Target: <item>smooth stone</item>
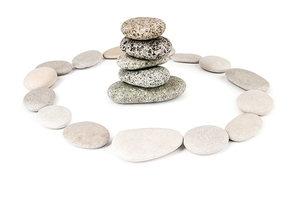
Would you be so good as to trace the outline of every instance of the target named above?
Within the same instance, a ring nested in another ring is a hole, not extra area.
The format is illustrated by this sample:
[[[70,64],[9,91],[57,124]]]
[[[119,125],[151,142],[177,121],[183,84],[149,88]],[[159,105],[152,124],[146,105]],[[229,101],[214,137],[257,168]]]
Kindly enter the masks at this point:
[[[107,50],[103,53],[103,57],[106,59],[116,59],[120,56],[126,53],[124,52],[120,49],[120,46],[118,46]]]
[[[125,130],[118,132],[115,136],[112,142],[112,147],[116,155],[122,159],[131,162],[141,162],[150,160],[158,158],[168,154],[174,151],[180,147],[183,140],[183,136],[177,131],[171,129],[157,128],[144,128],[140,129]]]
[[[131,56],[127,54],[122,54],[124,55],[120,55],[117,60],[117,65],[121,68],[127,70],[136,70],[145,68],[152,67],[166,63],[169,59],[169,57],[167,56],[163,56],[165,57],[155,60],[151,60],[139,59]]]
[[[221,57],[215,56],[204,56],[206,57],[202,57],[199,61],[199,65],[205,70],[216,73],[222,73],[230,69],[231,67],[231,63],[227,60]]]
[[[168,56],[170,57],[174,55],[176,51],[175,50],[173,47]]]
[[[37,111],[46,106],[52,105],[54,102],[55,97],[55,93],[52,89],[48,88],[39,88],[32,90],[26,94],[24,98],[23,99],[23,104],[25,108],[31,111]]]
[[[187,63],[193,63],[198,64],[200,59],[201,59],[201,56],[196,54],[182,53],[178,53],[174,54],[171,58],[172,60],[176,62]]]
[[[184,136],[184,146],[190,151],[196,154],[204,155],[213,154],[220,151],[226,147],[229,141],[229,137],[226,131],[219,127],[210,125],[205,125],[207,126],[202,126],[194,128],[188,131]]]
[[[67,108],[62,106],[54,105],[50,105],[52,106],[48,106],[44,107],[38,111],[37,115],[37,119],[40,124],[45,127],[52,129],[58,129],[66,127],[70,122],[72,118],[72,114],[70,110]]]
[[[148,17],[139,17],[135,18],[132,18],[124,22],[121,27],[121,32],[127,37],[131,39],[138,40],[148,40],[156,38],[160,36],[165,32],[166,26],[164,22],[161,19]]]
[[[106,145],[108,143],[110,136],[109,132],[106,128],[99,124],[92,122],[77,122],[79,123],[75,123],[68,126],[64,129],[63,134],[64,137],[71,145],[82,148],[93,149],[99,148]]]
[[[273,99],[266,93],[262,91],[258,90],[248,90],[240,95],[237,99],[237,105],[240,110],[246,113],[251,113],[259,115],[265,115],[272,111],[274,104]]]
[[[255,114],[246,113],[238,116],[228,123],[226,127],[225,126],[225,131],[228,133],[230,140],[235,141],[244,141],[249,139],[256,135],[260,130],[262,126],[262,120],[259,116]]]
[[[126,37],[123,38],[120,44],[121,51],[125,51],[128,55],[138,58],[143,59],[153,60],[163,58],[163,57],[168,55],[172,49],[172,45],[170,41],[166,38],[161,36],[159,37],[154,39],[142,41],[140,40],[133,40]]]
[[[61,61],[57,60],[59,61],[51,61],[45,62],[37,66],[36,68],[45,67],[49,67],[55,70],[56,71],[58,76],[67,74],[72,71],[73,67],[71,63],[66,61]]]
[[[168,69],[164,67],[160,66],[155,66],[155,67],[138,70],[131,71],[122,69],[119,70],[119,79],[122,81],[132,85],[149,88],[156,87],[160,86],[164,84],[168,81],[170,77],[170,73]]]
[[[248,90],[254,89],[259,90],[266,92],[268,91],[270,87],[269,82],[262,77],[257,74],[247,70],[238,68],[232,68],[234,69],[229,69],[225,74],[228,80],[232,83],[243,89]]]
[[[56,82],[57,78],[57,74],[55,70],[51,68],[47,67],[40,67],[42,68],[37,68],[31,71],[26,75],[24,80],[23,83],[25,87],[29,90],[31,90],[44,87],[50,87]]]
[[[121,81],[117,82],[116,82],[109,87],[108,91],[108,95],[111,100],[117,103],[125,104],[138,103],[143,103],[160,102],[170,100],[176,98],[182,94],[185,91],[186,87],[186,83],[180,78],[173,76],[171,76],[167,83],[161,86],[154,88],[146,88],[134,86]]]
[[[76,68],[81,69],[91,67],[99,63],[103,58],[101,52],[94,50],[90,50],[85,52],[84,52],[80,54],[73,58],[72,63],[72,65]]]

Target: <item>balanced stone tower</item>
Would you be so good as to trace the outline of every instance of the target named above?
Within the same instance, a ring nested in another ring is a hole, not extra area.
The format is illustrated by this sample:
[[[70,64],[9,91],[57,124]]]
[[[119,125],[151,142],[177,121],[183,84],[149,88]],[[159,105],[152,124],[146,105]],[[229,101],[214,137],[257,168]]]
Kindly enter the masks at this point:
[[[181,95],[186,90],[186,84],[181,78],[174,76],[170,76],[169,70],[161,65],[165,63],[170,59],[169,54],[172,49],[172,44],[168,39],[162,36],[166,28],[165,24],[161,19],[146,17],[139,17],[126,20],[121,27],[121,32],[125,35],[120,44],[120,49],[126,53],[118,57],[117,62],[118,66],[121,68],[118,73],[120,81],[116,82],[109,87],[108,92],[110,99],[117,103],[138,103],[159,102],[173,99]]]

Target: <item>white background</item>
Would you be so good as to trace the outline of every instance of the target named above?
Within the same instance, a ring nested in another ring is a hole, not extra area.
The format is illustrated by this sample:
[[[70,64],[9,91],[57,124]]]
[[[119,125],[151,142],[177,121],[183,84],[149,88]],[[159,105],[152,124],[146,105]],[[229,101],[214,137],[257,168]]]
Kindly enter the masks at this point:
[[[296,196],[295,186],[296,176],[295,83],[295,57],[296,35],[295,24],[296,13],[293,1],[214,1],[210,0],[200,1],[128,1],[14,1],[0,2],[1,95],[0,176],[0,196],[159,196]],[[229,60],[233,67],[243,68],[257,73],[267,79],[272,85],[268,93],[274,99],[275,107],[271,113],[262,117],[264,123],[260,133],[250,140],[239,143],[232,143],[224,150],[214,155],[204,156],[195,155],[182,147],[171,154],[155,160],[141,163],[131,163],[121,160],[112,153],[111,140],[120,130],[149,127],[159,127],[175,129],[184,134],[194,127],[211,124],[224,128],[227,123],[241,113],[236,105],[236,98],[244,91],[228,82],[223,74],[215,74],[204,71],[198,65],[176,63],[171,60],[165,65],[171,73],[184,79],[187,84],[186,92],[180,97],[172,101],[154,104],[120,105],[112,102],[107,95],[107,88],[118,79],[117,73],[119,69],[115,60],[104,60],[92,68],[74,71],[67,75],[60,77],[53,88],[56,93],[55,104],[66,106],[73,112],[72,123],[86,120],[100,123],[109,130],[111,137],[110,143],[101,149],[89,150],[73,147],[64,140],[61,130],[50,130],[39,125],[36,119],[36,114],[23,108],[22,100],[27,91],[23,85],[23,79],[27,73],[43,62],[54,60],[65,60],[71,62],[72,58],[82,52],[94,49],[102,52],[119,44],[123,36],[120,30],[121,25],[125,20],[139,16],[147,16],[159,18],[166,22],[167,27],[164,36],[169,38],[177,52],[220,56]]]

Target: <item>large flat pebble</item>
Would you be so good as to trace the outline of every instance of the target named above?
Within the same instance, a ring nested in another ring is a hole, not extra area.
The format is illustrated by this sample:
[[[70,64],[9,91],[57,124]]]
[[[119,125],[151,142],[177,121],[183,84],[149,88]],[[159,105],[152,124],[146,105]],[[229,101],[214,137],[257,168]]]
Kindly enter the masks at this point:
[[[71,63],[66,61],[48,61],[50,62],[45,62],[37,66],[36,68],[45,67],[49,67],[55,70],[56,71],[58,76],[61,75],[67,74],[68,73],[72,71],[73,67]]]
[[[50,87],[56,82],[57,78],[57,74],[55,70],[51,68],[47,67],[40,67],[42,68],[37,68],[31,71],[26,75],[24,80],[23,83],[25,87],[29,90],[31,90],[44,87]]]
[[[25,108],[31,111],[37,111],[46,106],[51,105],[53,104],[55,97],[55,93],[52,89],[48,88],[39,88],[32,90],[26,94],[24,98],[23,99],[23,104]]]
[[[103,57],[106,59],[116,59],[120,56],[126,53],[122,51],[119,46],[106,50],[103,54]]]
[[[204,56],[206,57],[202,57],[199,61],[199,65],[205,70],[216,73],[222,73],[226,71],[231,68],[231,65],[229,61],[221,57],[215,56]]]
[[[80,54],[73,58],[72,63],[72,65],[76,68],[81,69],[91,67],[99,63],[103,58],[101,52],[94,50],[90,50],[85,52],[84,52]]]
[[[196,54],[182,53],[175,53],[175,54],[171,56],[171,59],[176,62],[187,63],[191,63],[198,64],[200,59],[201,59],[201,56]]]

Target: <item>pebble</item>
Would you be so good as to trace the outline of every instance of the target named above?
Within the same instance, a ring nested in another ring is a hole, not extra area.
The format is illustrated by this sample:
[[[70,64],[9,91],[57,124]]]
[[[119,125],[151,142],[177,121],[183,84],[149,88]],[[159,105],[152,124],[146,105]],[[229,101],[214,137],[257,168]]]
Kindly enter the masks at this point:
[[[255,114],[245,113],[238,116],[228,123],[226,127],[225,126],[225,131],[228,133],[230,140],[235,141],[244,141],[249,139],[256,135],[260,130],[262,126],[262,119],[257,115]]]
[[[181,53],[178,53],[174,54],[171,58],[172,60],[176,62],[187,63],[193,63],[198,64],[200,59],[201,59],[201,56],[196,54]]]
[[[62,106],[54,105],[50,105],[52,106],[48,106],[44,107],[38,111],[37,115],[37,119],[40,124],[45,127],[52,129],[60,129],[66,127],[70,122],[72,118],[72,114],[70,110],[67,108]]]
[[[168,154],[174,151],[180,147],[183,140],[183,136],[177,131],[171,129],[157,128],[144,128],[140,129],[125,130],[118,132],[115,136],[112,142],[112,148],[117,156],[124,160],[131,162],[141,162],[150,160],[158,158]]]
[[[266,92],[268,91],[270,87],[269,82],[262,77],[257,74],[247,70],[238,68],[232,68],[234,69],[229,69],[225,74],[228,80],[239,87],[243,89],[248,90],[254,89],[259,90]]]
[[[138,17],[136,18],[132,18],[126,21],[122,24],[121,29],[122,33],[127,37],[131,39],[138,40],[148,40],[156,38],[160,36],[165,32],[166,26],[164,22],[161,19],[148,17]]]
[[[93,122],[89,122],[85,121],[87,122],[80,122],[72,124],[68,126],[64,129],[63,134],[64,137],[71,145],[82,148],[93,149],[99,148],[106,145],[108,143],[110,136],[109,132],[106,128],[99,124]]]
[[[106,50],[103,54],[103,57],[106,59],[116,59],[120,56],[126,53],[122,51],[119,46]]]
[[[108,91],[108,95],[111,100],[117,103],[125,104],[129,103],[141,103],[160,102],[170,100],[176,98],[182,94],[185,91],[186,87],[186,83],[180,78],[173,76],[171,76],[167,83],[161,86],[154,88],[146,88],[134,86],[121,81],[117,82],[116,82],[109,87]]]
[[[56,82],[57,78],[57,74],[55,70],[51,68],[47,67],[40,67],[42,68],[37,68],[31,71],[26,75],[24,80],[23,83],[25,87],[29,90],[31,90],[44,87],[50,87]]]
[[[55,97],[55,93],[52,89],[48,88],[39,88],[32,90],[26,94],[24,98],[23,99],[23,104],[25,108],[31,111],[37,111],[46,106],[51,105],[53,104]]]
[[[127,70],[136,70],[151,67],[155,66],[160,65],[167,62],[169,60],[169,56],[165,56],[162,58],[155,60],[148,60],[135,58],[127,54],[122,54],[124,55],[120,55],[117,60],[117,65],[121,68]]]
[[[125,51],[128,55],[138,58],[143,59],[153,60],[163,58],[163,57],[168,55],[172,49],[172,45],[170,41],[166,38],[161,36],[159,37],[154,39],[142,41],[140,40],[133,40],[126,37],[123,38],[120,44],[121,51]]]
[[[194,128],[188,131],[184,136],[184,146],[190,151],[196,154],[205,155],[212,154],[220,151],[227,146],[227,145],[229,141],[229,137],[226,131],[219,127],[210,125],[205,125],[207,126],[202,126]]]
[[[258,90],[248,90],[240,95],[237,99],[237,104],[239,109],[244,112],[247,113],[251,113],[259,115],[265,115],[272,111],[274,104],[273,99],[266,93],[262,91]]]
[[[90,50],[85,52],[84,52],[80,54],[73,58],[72,63],[72,65],[76,68],[81,69],[91,67],[99,63],[103,58],[101,52],[94,50]]]
[[[46,62],[41,64],[36,67],[36,68],[45,67],[49,67],[55,70],[56,71],[58,76],[67,74],[72,71],[73,67],[71,63],[66,61],[48,61],[50,62]]]
[[[164,84],[168,81],[170,77],[170,73],[168,69],[164,67],[160,66],[155,66],[155,67],[138,70],[132,71],[121,69],[119,71],[119,79],[122,81],[135,86],[150,88],[152,87],[156,87],[160,86]]]
[[[216,73],[222,73],[226,71],[231,68],[231,65],[229,61],[221,57],[215,56],[204,56],[206,57],[202,57],[199,61],[199,65],[205,70]]]

